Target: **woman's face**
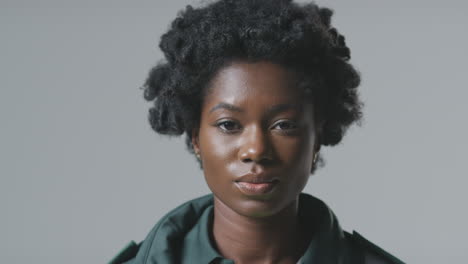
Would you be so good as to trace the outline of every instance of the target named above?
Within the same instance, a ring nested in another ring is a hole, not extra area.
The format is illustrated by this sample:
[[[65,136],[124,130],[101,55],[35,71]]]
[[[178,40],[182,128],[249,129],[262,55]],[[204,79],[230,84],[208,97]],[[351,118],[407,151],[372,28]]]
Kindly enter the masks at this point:
[[[204,98],[201,111],[200,127],[192,136],[193,149],[200,154],[206,181],[216,199],[239,214],[251,217],[263,217],[276,214],[296,200],[306,184],[310,174],[313,158],[317,131],[314,120],[313,106],[308,95],[297,87],[293,73],[279,65],[268,62],[247,63],[243,62],[235,62],[221,69],[214,77]]]

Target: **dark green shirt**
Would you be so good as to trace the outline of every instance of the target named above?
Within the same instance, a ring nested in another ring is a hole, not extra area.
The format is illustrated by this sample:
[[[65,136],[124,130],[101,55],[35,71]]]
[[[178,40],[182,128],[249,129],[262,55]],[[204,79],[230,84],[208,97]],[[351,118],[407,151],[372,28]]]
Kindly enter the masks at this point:
[[[110,264],[122,263],[131,264],[190,264],[214,264],[218,263],[227,264],[234,264],[233,260],[226,259],[217,252],[210,237],[213,218],[213,195],[211,194],[184,203],[167,214],[158,222],[144,240],[138,244],[133,241],[112,260]],[[342,230],[335,215],[327,205],[320,200],[308,194],[302,193],[299,198],[299,219],[310,226],[309,232],[314,232],[313,237],[307,249],[299,263],[323,264],[392,263],[404,263],[367,240],[355,231],[351,234]]]

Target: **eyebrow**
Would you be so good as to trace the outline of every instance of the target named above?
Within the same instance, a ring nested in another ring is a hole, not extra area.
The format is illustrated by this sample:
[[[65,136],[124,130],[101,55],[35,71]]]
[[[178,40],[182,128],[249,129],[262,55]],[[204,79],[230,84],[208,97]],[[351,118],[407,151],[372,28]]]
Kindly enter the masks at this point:
[[[210,113],[215,111],[216,110],[220,109],[224,109],[235,112],[244,112],[244,110],[239,107],[226,103],[222,102],[211,108]]]
[[[267,115],[273,115],[280,112],[286,111],[291,109],[300,110],[300,109],[301,108],[294,104],[280,104],[270,107],[267,111]],[[222,102],[210,109],[210,113],[215,111],[219,109],[225,109],[234,112],[243,112],[245,111],[241,108],[237,106],[223,102]]]

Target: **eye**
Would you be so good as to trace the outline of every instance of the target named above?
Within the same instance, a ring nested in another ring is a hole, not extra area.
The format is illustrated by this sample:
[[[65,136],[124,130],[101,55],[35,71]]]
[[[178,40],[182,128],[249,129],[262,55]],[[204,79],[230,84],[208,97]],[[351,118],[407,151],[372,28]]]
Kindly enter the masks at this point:
[[[226,133],[233,133],[239,130],[240,130],[240,126],[234,121],[230,120],[224,120],[226,121],[221,121],[215,124],[222,131]]]
[[[297,127],[296,123],[291,121],[287,121],[283,120],[276,123],[275,124],[273,127],[273,128],[277,128],[281,130],[287,130],[285,131],[292,130],[293,130],[297,128]]]

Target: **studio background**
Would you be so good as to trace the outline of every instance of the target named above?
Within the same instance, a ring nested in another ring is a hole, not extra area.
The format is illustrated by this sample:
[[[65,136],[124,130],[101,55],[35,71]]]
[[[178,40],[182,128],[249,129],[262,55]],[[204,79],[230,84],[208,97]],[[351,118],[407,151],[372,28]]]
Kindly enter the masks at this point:
[[[150,68],[163,57],[158,47],[159,39],[179,10],[196,1],[182,0],[93,1],[23,0],[0,0],[0,263],[106,263],[130,240],[141,241],[160,217],[181,203],[209,192],[194,157],[187,152],[182,138],[166,138],[153,133],[147,121],[147,112],[151,104],[144,101],[140,88]],[[335,9],[333,23],[345,37],[351,50],[352,62],[362,74],[361,97],[365,103],[363,127],[353,126],[339,146],[322,149],[327,165],[312,176],[305,191],[323,199],[334,211],[346,231],[356,230],[375,243],[408,263],[465,263],[468,257],[467,228],[468,221],[466,156],[468,127],[467,122],[467,46],[468,4],[464,1],[416,1],[326,0],[317,2]]]

